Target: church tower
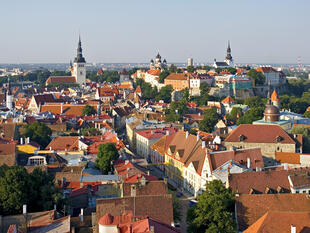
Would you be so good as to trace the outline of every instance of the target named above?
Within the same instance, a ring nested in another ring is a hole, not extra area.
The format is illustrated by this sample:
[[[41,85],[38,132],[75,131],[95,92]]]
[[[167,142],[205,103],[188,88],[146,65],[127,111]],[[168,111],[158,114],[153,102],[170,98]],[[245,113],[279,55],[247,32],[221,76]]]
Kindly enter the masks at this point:
[[[10,81],[8,78],[8,84],[6,96],[6,107],[10,110],[14,109],[13,108],[13,98],[11,90]]]
[[[225,60],[225,61],[229,66],[233,67],[234,65],[233,59],[231,55],[231,52],[230,43],[228,40],[227,54]]]
[[[85,59],[82,54],[81,40],[79,36],[79,39],[77,51],[77,55],[74,60],[72,76],[73,76],[76,78],[76,82],[81,85],[86,83],[86,63]]]

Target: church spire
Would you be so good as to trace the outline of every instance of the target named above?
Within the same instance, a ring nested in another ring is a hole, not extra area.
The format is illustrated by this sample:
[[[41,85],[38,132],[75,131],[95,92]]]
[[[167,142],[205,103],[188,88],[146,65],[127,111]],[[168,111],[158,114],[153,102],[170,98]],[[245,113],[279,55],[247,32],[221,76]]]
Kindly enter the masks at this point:
[[[79,34],[79,38],[77,51],[77,55],[74,61],[75,62],[84,62],[85,64],[85,59],[82,54],[81,39]]]
[[[271,83],[269,79],[268,84],[268,88],[267,101],[267,105],[271,105]]]
[[[227,51],[226,60],[228,61],[232,61],[231,50],[230,46],[230,42],[228,39],[228,44]]]

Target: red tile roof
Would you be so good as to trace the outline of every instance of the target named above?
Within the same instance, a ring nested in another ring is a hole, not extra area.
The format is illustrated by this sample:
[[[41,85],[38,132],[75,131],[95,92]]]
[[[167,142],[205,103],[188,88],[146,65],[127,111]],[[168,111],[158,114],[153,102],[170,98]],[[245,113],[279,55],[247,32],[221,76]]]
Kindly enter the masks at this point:
[[[298,153],[282,152],[276,152],[275,157],[276,161],[280,162],[281,163],[296,164],[300,164],[300,155],[303,153]]]
[[[273,72],[279,72],[272,67],[260,67],[256,69],[258,72],[266,73]]]
[[[147,130],[139,131],[135,134],[137,134],[143,137],[149,139],[147,140],[152,140],[160,138],[165,135],[166,135],[168,130],[170,136],[178,131],[176,128],[162,128],[160,129],[151,129]]]
[[[157,220],[165,223],[169,225],[173,222],[172,197],[170,193],[165,195],[159,195],[141,196],[131,197],[115,198],[101,199],[97,199],[96,208],[96,216],[98,220],[103,216],[108,213],[115,216],[119,216],[126,211],[135,211],[135,216],[148,216]]]
[[[279,98],[277,93],[276,90],[274,90],[271,96],[271,101],[279,101]]]
[[[240,136],[245,136],[245,140],[244,138],[243,142],[248,143],[246,142],[252,143],[276,143],[277,141],[277,137],[279,136],[283,139],[279,142],[282,144],[296,144],[296,143],[280,126],[276,125],[259,125],[245,124],[241,124],[234,130],[229,134],[225,140],[225,142],[240,142]]]
[[[161,70],[159,69],[151,69],[146,72],[149,74],[155,76],[159,76],[161,72]]]
[[[141,182],[131,183],[124,183],[123,186],[123,195],[126,196],[130,196],[131,194],[131,187],[134,186],[136,187],[136,196],[141,196],[141,195],[145,196],[154,195],[163,195],[168,194],[168,190],[167,185],[164,181],[160,181],[158,180],[156,181],[151,181],[149,182],[147,181],[144,186]]]
[[[290,186],[288,178],[288,170],[282,170],[278,171],[276,170],[265,170],[267,171],[255,172],[248,172],[237,174],[230,174],[229,179],[229,187],[237,193],[242,194],[250,194],[252,191],[252,194],[262,194],[269,190],[274,193],[279,193],[281,192],[290,193]]]
[[[87,105],[85,104],[77,104],[79,105],[71,104],[63,104],[62,107],[62,113],[61,110],[61,103],[50,103],[41,106],[41,111],[39,112],[44,112],[48,111],[54,114],[58,114],[57,115],[63,114],[69,116],[81,116],[82,114],[83,108]],[[92,106],[97,112],[97,105],[95,104],[90,104],[90,106]]]
[[[172,73],[168,75],[165,79],[166,80],[188,80],[189,78],[187,74],[181,73]]]
[[[223,102],[221,103],[230,104],[235,103],[235,101],[232,97],[228,96],[220,102]]]
[[[213,170],[219,167],[228,161],[233,160],[238,163],[242,165],[247,165],[247,159],[250,158],[251,166],[252,169],[256,169],[256,167],[264,168],[264,164],[260,148],[251,148],[249,149],[239,149],[235,150],[227,151],[212,152],[207,154],[208,159],[210,164],[211,170]]]
[[[293,213],[298,212],[310,212],[310,200],[308,194],[264,194],[256,195],[242,194],[238,197],[236,197],[236,205],[237,219],[240,232],[245,230],[265,214],[270,211],[291,212]]]
[[[310,212],[285,212],[287,211],[280,212],[268,212],[265,214],[249,227],[244,233],[270,233],[274,232],[281,233],[286,233],[291,232],[291,226],[296,227],[296,233],[310,232]]]
[[[4,164],[11,166],[15,165],[16,161],[16,144],[0,144],[0,166]]]
[[[76,78],[73,76],[51,76],[47,79],[46,84],[46,85],[50,84],[61,83],[68,84],[72,84],[76,83]]]

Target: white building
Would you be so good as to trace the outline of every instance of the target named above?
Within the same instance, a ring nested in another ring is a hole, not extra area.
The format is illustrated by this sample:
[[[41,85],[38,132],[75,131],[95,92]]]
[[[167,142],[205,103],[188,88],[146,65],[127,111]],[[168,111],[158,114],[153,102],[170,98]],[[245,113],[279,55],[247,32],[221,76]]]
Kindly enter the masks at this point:
[[[72,77],[73,75],[76,79],[76,82],[81,85],[86,83],[86,63],[85,59],[82,54],[82,50],[80,36],[79,39],[77,51],[77,55],[75,59],[74,58],[74,62],[72,70]]]

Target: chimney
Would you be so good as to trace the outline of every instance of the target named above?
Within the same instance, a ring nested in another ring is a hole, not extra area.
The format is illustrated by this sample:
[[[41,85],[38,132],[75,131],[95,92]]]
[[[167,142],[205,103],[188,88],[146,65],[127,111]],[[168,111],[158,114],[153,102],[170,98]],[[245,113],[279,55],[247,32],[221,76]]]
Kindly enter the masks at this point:
[[[84,210],[85,209],[81,208],[80,219],[82,223],[84,220]]]
[[[166,135],[169,136],[170,135],[169,130],[166,130]]]
[[[140,182],[142,186],[145,186],[146,184],[146,180],[144,176],[142,176]]]
[[[27,145],[28,144],[30,143],[30,137],[27,137],[25,141]]]
[[[27,214],[27,205],[24,204],[23,207],[23,214]]]
[[[202,141],[202,148],[205,148],[206,146],[206,145],[205,141]]]
[[[61,104],[60,108],[61,106],[60,113],[63,114],[63,103],[61,103]]]
[[[20,140],[20,144],[23,145],[23,138],[21,136]]]
[[[56,204],[54,204],[54,210],[56,213],[57,208]]]
[[[284,170],[288,170],[288,163],[284,163]]]
[[[251,168],[251,160],[248,156],[247,161],[247,167],[250,168]]]
[[[200,138],[198,133],[196,137],[197,142],[198,142]]]
[[[136,197],[136,186],[135,185],[131,185],[131,197]]]
[[[291,233],[296,233],[296,225],[295,227],[292,223],[291,228]]]

